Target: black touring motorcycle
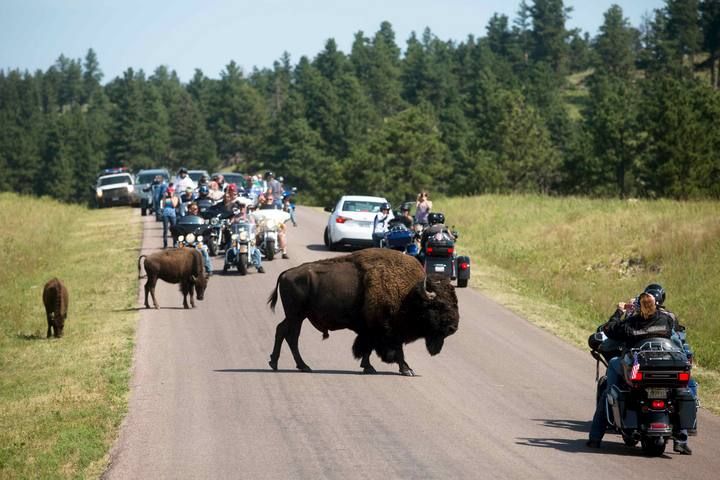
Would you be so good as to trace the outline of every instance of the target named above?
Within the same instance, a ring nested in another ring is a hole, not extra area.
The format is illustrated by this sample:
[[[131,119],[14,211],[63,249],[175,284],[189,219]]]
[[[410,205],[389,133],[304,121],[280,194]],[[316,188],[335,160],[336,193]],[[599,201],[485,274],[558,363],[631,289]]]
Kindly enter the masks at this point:
[[[470,276],[470,260],[469,256],[458,255],[455,246],[459,235],[457,231],[452,231],[444,225],[445,219],[443,213],[430,213],[428,217],[430,225],[422,232],[421,249],[417,259],[422,263],[427,274],[433,273],[446,275],[452,280],[457,280],[457,288],[467,287]]]
[[[668,440],[683,429],[694,435],[697,428],[697,406],[695,398],[688,386],[690,380],[692,364],[686,352],[668,338],[647,338],[638,342],[622,353],[623,376],[624,382],[614,386],[607,394],[605,401],[609,428],[620,434],[627,446],[635,446],[639,441],[644,454],[651,456],[663,455]],[[598,349],[604,339],[604,334],[599,332],[590,337],[591,354],[597,361],[598,370],[601,363],[607,367],[609,360],[616,353],[602,352]],[[606,376],[600,377],[598,371],[596,400],[600,400],[606,389]]]

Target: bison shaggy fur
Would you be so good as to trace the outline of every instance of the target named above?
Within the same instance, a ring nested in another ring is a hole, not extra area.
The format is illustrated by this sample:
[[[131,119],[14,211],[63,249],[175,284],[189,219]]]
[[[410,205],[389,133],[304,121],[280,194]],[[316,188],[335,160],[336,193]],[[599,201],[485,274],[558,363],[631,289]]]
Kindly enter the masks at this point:
[[[273,311],[279,297],[283,304],[285,319],[277,325],[273,352],[270,356],[269,366],[276,370],[283,340],[287,341],[299,370],[312,371],[303,360],[298,349],[298,340],[302,323],[307,318],[327,339],[329,330],[349,329],[357,333],[352,349],[354,356],[360,360],[364,373],[376,373],[368,358],[374,350],[385,363],[397,363],[401,374],[415,375],[404,359],[403,345],[424,337],[429,354],[434,355],[441,351],[445,338],[457,331],[459,320],[457,298],[453,287],[445,276],[426,276],[422,266],[413,258],[391,249],[366,249],[351,254],[303,264],[282,272],[268,301]]]
[[[58,338],[63,336],[65,319],[66,320],[69,302],[69,296],[68,291],[63,282],[56,278],[52,278],[44,285],[43,294],[43,302],[45,307],[48,327],[47,330],[47,337],[49,338],[52,332],[55,337]]]
[[[158,279],[175,284],[180,284],[180,290],[183,295],[183,305],[185,309],[190,308],[187,300],[190,296],[190,304],[194,309],[195,305],[193,298],[195,291],[199,300],[203,300],[208,281],[208,278],[205,273],[202,255],[196,248],[178,248],[168,249],[148,255],[141,255],[138,259],[138,273],[141,269],[140,261],[145,258],[144,265],[147,276],[147,280],[145,284],[145,307],[150,308],[148,301],[148,294],[151,294],[155,310],[159,308],[155,295],[155,287]]]

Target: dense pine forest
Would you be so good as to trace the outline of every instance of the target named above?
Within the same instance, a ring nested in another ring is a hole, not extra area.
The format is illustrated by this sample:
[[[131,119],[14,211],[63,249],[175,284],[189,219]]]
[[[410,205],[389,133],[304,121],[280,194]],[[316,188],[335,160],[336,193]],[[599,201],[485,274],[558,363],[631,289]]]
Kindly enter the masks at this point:
[[[100,60],[91,48],[83,60],[61,56],[45,71],[0,70],[0,190],[52,196],[64,201],[87,202],[92,198],[94,180],[101,167],[122,166],[136,169],[160,166],[217,169],[225,166],[245,173],[271,169],[285,176],[287,184],[297,186],[308,202],[326,203],[344,192],[383,194],[396,201],[413,198],[420,189],[451,195],[469,195],[493,192],[532,192],[612,197],[720,198],[720,100],[718,70],[720,55],[720,0],[667,0],[665,6],[647,15],[639,26],[632,26],[617,5],[608,10],[596,37],[565,27],[571,12],[561,0],[521,1],[515,18],[495,14],[480,36],[469,35],[462,43],[437,38],[430,29],[410,36],[401,48],[391,25],[385,21],[373,35],[356,32],[350,53],[341,52],[332,38],[313,59],[302,57],[294,64],[286,53],[272,67],[245,72],[232,60],[215,79],[198,70],[186,84],[168,67],[160,66],[151,74],[129,68],[122,75],[104,83]]]

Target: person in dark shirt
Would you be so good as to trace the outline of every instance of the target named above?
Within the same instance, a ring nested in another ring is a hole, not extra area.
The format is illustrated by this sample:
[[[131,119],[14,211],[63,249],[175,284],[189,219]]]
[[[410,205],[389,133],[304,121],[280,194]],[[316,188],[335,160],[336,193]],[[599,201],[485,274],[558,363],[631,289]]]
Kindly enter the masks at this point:
[[[672,317],[665,312],[657,308],[655,297],[649,293],[643,292],[638,298],[639,308],[627,317],[614,314],[608,322],[603,326],[602,330],[610,339],[622,342],[626,345],[631,345],[644,338],[657,337],[672,338],[674,321]],[[607,427],[606,404],[606,396],[613,386],[619,384],[622,380],[622,357],[613,357],[608,364],[606,391],[600,395],[593,418],[587,445],[593,448],[599,448]],[[619,306],[620,311],[625,314],[623,306]]]

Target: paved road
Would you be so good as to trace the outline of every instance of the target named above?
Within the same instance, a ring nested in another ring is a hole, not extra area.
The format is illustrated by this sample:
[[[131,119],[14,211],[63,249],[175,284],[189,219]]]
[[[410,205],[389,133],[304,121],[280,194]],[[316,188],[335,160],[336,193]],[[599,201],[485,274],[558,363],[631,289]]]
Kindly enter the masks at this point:
[[[330,478],[349,479],[388,478],[421,479],[532,478],[615,479],[630,473],[638,478],[720,479],[720,419],[701,411],[699,436],[691,439],[695,454],[691,458],[668,452],[664,457],[651,459],[623,446],[618,436],[608,436],[602,451],[589,451],[584,445],[593,411],[594,362],[588,354],[566,344],[470,289],[458,289],[461,319],[458,333],[446,340],[443,353],[431,358],[420,341],[406,347],[406,358],[419,377],[399,377],[395,366],[373,359],[379,375],[363,376],[351,353],[352,334],[333,331],[327,341],[306,321],[300,339],[301,352],[315,373],[296,372],[287,344],[283,345],[279,372],[270,371],[267,363],[277,323],[282,320],[282,307],[273,315],[265,304],[279,273],[289,267],[330,255],[321,244],[326,214],[298,208],[299,228],[290,228],[291,259],[265,262],[266,274],[212,276],[205,298],[194,310],[183,310],[177,287],[161,283],[157,291],[161,310],[140,310],[129,413],[112,453],[112,464],[104,477],[111,479],[309,479]],[[145,254],[161,246],[161,227],[147,216],[143,248]]]

